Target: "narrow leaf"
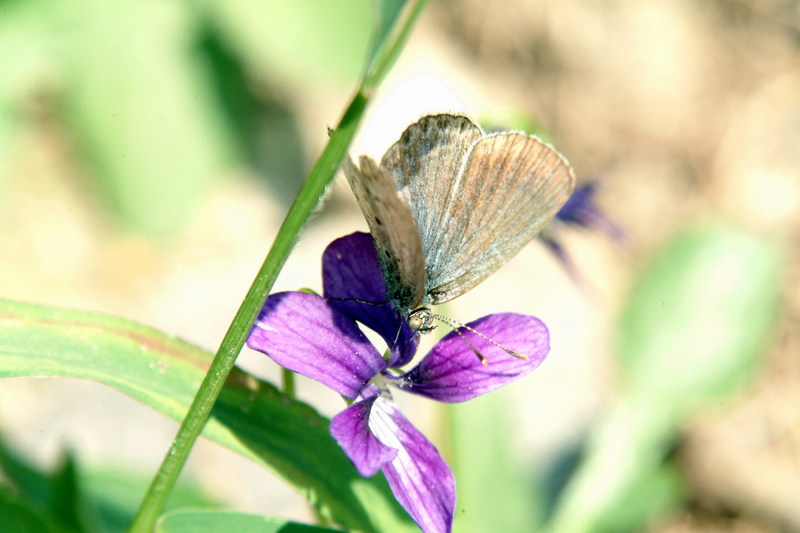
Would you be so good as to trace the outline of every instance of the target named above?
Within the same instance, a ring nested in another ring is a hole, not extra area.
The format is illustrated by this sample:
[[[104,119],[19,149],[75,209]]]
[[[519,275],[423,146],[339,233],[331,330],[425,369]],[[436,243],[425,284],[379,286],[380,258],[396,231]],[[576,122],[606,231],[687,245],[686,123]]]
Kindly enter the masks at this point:
[[[182,418],[211,360],[210,354],[185,342],[142,325],[101,314],[49,308],[0,300],[0,377],[55,376],[91,379],[108,385],[178,420]],[[300,490],[330,519],[354,530],[414,531],[404,511],[395,502],[384,480],[379,477],[364,479],[359,476],[328,433],[329,421],[304,404],[285,396],[271,385],[236,369],[229,377],[204,433],[209,438],[270,469]]]
[[[664,470],[668,455],[678,438],[680,429],[698,410],[735,392],[754,375],[777,315],[779,288],[779,255],[774,245],[765,239],[732,228],[707,227],[687,231],[672,240],[643,272],[622,315],[619,331],[619,354],[624,375],[622,399],[591,434],[584,461],[569,486],[554,519],[553,531],[589,532],[642,530],[653,517],[674,505],[681,498],[679,481]]]
[[[732,392],[754,374],[760,360],[767,336],[775,322],[779,297],[779,257],[775,246],[764,238],[727,228],[705,228],[686,232],[678,237],[655,259],[636,285],[621,320],[619,332],[619,353],[630,394],[676,412],[689,411]]]
[[[225,511],[201,510],[184,510],[180,511],[174,511],[163,516],[156,525],[155,533],[218,533],[224,531],[240,533],[336,533],[336,530],[312,526],[258,515]]]
[[[207,66],[195,50],[196,28],[192,13],[184,3],[88,0],[70,5],[71,19],[75,21],[75,31],[62,42],[66,61],[65,116],[80,148],[91,165],[104,193],[116,212],[129,226],[156,234],[169,232],[189,216],[222,175],[222,171],[230,164],[232,140],[207,78]]]

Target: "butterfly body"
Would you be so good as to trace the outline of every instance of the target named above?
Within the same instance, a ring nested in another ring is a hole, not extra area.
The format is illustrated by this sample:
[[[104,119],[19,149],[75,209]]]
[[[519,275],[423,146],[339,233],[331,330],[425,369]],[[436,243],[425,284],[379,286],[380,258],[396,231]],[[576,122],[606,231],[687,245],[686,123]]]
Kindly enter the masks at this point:
[[[389,148],[379,164],[362,155],[357,166],[348,158],[344,164],[345,174],[365,216],[378,252],[391,300],[406,315],[426,306],[446,302],[468,291],[503,265],[548,224],[572,192],[575,179],[569,164],[557,151],[537,138],[518,132],[485,133],[466,116],[441,114],[425,116],[407,128],[397,142]]]

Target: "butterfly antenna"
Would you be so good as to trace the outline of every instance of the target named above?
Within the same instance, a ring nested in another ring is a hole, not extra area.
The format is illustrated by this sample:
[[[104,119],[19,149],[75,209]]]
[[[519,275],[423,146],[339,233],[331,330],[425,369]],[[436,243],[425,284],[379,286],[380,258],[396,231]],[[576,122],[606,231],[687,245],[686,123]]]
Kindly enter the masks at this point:
[[[461,338],[469,347],[478,358],[483,366],[487,366],[488,362],[485,357],[474,345],[457,327],[453,329]]]
[[[432,317],[449,325],[470,347],[476,354],[484,365],[487,365],[485,358],[463,334],[459,329],[463,328],[477,335],[512,356],[519,359],[528,360],[528,357],[504,346],[498,343],[484,334],[465,324],[446,316],[435,314]]]

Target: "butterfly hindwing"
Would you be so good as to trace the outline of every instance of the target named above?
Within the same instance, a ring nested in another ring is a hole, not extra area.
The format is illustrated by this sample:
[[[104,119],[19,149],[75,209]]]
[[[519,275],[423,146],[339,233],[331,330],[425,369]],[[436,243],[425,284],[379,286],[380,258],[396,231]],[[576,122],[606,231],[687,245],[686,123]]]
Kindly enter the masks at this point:
[[[400,195],[409,206],[417,225],[426,267],[426,303],[440,303],[452,299],[469,290],[505,263],[536,235],[552,218],[569,195],[574,185],[574,177],[568,164],[560,154],[537,138],[513,131],[487,135],[466,116],[442,114],[424,117],[407,128],[400,140],[387,151],[381,165],[390,171]]]
[[[409,206],[416,222],[427,265],[437,261],[436,254],[448,246],[443,243],[450,239],[451,235],[440,230],[442,223],[457,215],[449,213],[445,208],[452,203],[451,197],[457,190],[453,182],[460,174],[467,155],[474,145],[483,135],[482,130],[467,117],[447,114],[424,116],[404,131],[399,141],[388,149],[380,164],[390,171],[400,195]]]

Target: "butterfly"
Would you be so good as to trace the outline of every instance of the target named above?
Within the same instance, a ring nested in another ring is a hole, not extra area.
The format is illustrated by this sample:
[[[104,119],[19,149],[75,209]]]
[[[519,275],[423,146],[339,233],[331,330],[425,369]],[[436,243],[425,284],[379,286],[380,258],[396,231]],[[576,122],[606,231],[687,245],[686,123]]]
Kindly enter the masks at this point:
[[[567,160],[553,148],[535,137],[519,132],[486,133],[466,116],[451,114],[426,115],[409,126],[384,155],[379,164],[367,156],[360,156],[358,166],[348,157],[343,164],[343,170],[369,226],[387,285],[388,297],[407,318],[413,329],[429,331],[432,317],[429,306],[449,301],[470,290],[508,261],[549,223],[571,194],[576,179]]]

